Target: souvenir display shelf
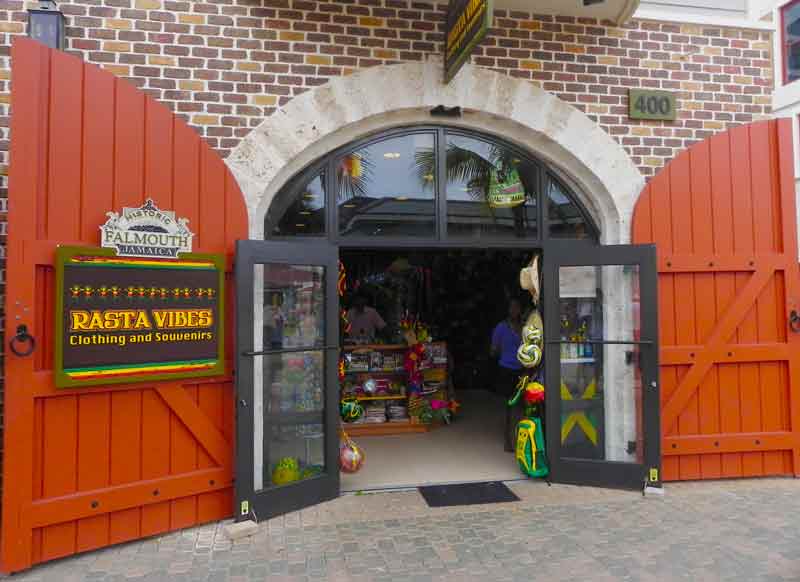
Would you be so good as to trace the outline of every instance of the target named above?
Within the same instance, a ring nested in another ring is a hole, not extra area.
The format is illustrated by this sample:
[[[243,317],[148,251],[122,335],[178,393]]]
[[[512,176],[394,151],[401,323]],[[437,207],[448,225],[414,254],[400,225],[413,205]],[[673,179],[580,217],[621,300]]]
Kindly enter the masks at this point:
[[[373,403],[393,401],[404,402],[407,409],[408,395],[406,385],[406,373],[403,367],[403,356],[408,349],[408,345],[376,345],[346,345],[343,349],[344,355],[358,356],[355,360],[356,364],[345,368],[345,379],[340,388],[340,397],[354,397],[365,406]],[[385,435],[428,432],[439,425],[418,423],[409,418],[408,420],[389,420],[378,423],[354,422],[341,422],[342,426],[350,436]],[[428,351],[443,356],[426,359],[422,371],[426,376],[433,371],[439,370],[437,381],[439,387],[422,395],[431,398],[438,395],[442,399],[446,399],[448,379],[447,375],[446,342],[433,342],[428,345]],[[348,384],[357,385],[368,378],[387,381],[401,387],[387,394],[364,395],[345,392]],[[379,361],[380,365],[373,365]]]

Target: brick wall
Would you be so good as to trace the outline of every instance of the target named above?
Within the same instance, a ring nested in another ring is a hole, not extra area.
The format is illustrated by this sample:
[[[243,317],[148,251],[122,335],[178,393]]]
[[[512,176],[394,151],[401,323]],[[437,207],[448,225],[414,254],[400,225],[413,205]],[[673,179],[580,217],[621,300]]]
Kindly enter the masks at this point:
[[[443,5],[409,0],[363,0],[322,2],[310,0],[79,0],[58,3],[68,19],[68,51],[126,78],[184,116],[224,157],[253,126],[295,95],[360,68],[421,59],[441,52]],[[637,20],[620,29],[589,19],[558,18],[498,10],[493,31],[474,56],[474,63],[517,77],[529,79],[588,113],[626,147],[644,173],[649,175],[688,144],[735,123],[747,122],[768,114],[772,84],[771,43],[768,32]],[[682,112],[676,123],[632,122],[626,118],[628,87],[651,87],[680,91]],[[24,32],[26,14],[23,0],[0,0],[0,103],[8,104],[9,37]],[[8,126],[4,104],[2,127]],[[8,135],[4,131],[1,146],[7,145]]]

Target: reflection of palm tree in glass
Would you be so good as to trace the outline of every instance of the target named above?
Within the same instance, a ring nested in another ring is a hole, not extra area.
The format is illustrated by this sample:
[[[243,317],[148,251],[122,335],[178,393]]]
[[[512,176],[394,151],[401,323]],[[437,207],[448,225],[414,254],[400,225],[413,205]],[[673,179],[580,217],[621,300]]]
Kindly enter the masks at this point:
[[[464,184],[472,200],[485,204],[494,221],[497,220],[495,209],[490,200],[493,179],[499,182],[505,181],[512,171],[516,170],[524,188],[526,202],[533,199],[535,190],[526,178],[532,174],[529,170],[529,164],[519,158],[511,151],[495,144],[489,144],[486,158],[471,149],[466,149],[452,143],[448,143],[446,153],[446,170],[448,183],[459,183]],[[415,164],[418,177],[422,182],[426,176],[435,174],[436,166],[436,154],[435,149],[419,149],[415,154]],[[514,218],[514,229],[519,236],[525,236],[527,217],[524,203],[510,208]]]
[[[337,184],[337,200],[344,201],[358,197],[367,197],[369,190],[369,186],[372,179],[374,164],[370,158],[368,149],[364,149],[360,151],[352,153],[342,158],[337,168],[336,174]]]

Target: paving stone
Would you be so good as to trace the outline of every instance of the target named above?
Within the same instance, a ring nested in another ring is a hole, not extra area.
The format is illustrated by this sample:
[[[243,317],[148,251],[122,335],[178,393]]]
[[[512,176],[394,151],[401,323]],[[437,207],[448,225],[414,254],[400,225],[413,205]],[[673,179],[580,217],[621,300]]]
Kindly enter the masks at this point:
[[[472,582],[546,579],[555,582],[578,579],[653,582],[688,580],[695,582],[798,580],[800,536],[794,517],[800,512],[800,482],[785,479],[673,484],[664,497],[644,499],[635,493],[524,482],[510,484],[522,501],[509,508],[495,505],[430,509],[415,491],[343,497],[313,509],[260,523],[252,536],[230,543],[223,532],[229,520],[49,563],[14,576],[13,582],[125,581],[129,580],[243,582],[248,580],[358,582]],[[388,510],[401,518],[383,519]]]

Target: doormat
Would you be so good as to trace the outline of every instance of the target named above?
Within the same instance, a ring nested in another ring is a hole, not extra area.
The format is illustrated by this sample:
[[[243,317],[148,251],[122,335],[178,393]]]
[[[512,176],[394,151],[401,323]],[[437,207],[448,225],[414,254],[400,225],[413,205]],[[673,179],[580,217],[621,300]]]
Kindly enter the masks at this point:
[[[503,482],[481,482],[479,483],[466,483],[462,484],[418,487],[419,491],[430,507],[442,507],[511,502],[520,500]]]

